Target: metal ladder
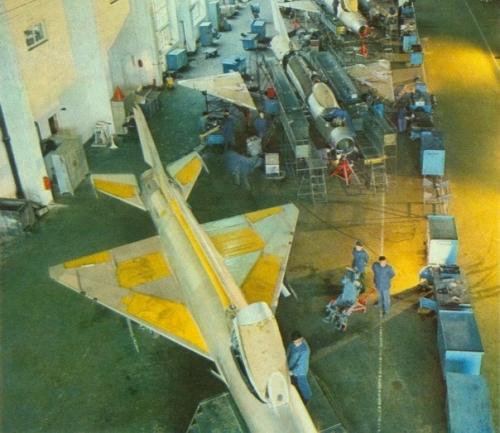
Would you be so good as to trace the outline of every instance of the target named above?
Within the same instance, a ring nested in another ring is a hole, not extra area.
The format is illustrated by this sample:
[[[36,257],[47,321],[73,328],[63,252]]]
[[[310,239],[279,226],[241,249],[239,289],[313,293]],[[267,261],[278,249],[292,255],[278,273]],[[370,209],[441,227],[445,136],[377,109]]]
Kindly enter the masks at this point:
[[[313,203],[327,203],[327,197],[326,182],[325,175],[326,167],[322,166],[323,167],[311,167],[309,175],[310,184],[311,198]]]
[[[375,192],[382,192],[387,191],[388,185],[388,179],[384,160],[380,162],[374,162],[368,166],[368,187]]]
[[[304,197],[310,198],[313,203],[327,203],[326,175],[325,177],[326,167],[319,162],[321,161],[309,160],[309,165],[303,168],[297,169],[296,173],[298,182],[299,184],[297,194],[297,198],[300,199]]]

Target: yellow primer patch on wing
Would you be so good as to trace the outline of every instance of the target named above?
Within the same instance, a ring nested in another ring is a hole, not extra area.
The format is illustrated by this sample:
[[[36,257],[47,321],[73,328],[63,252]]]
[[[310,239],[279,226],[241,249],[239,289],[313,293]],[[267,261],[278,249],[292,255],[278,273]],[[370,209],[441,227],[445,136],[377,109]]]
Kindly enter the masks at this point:
[[[135,197],[136,193],[136,186],[134,185],[116,182],[109,181],[100,179],[94,179],[93,181],[96,188],[101,191],[112,195],[117,197],[124,198],[131,198]]]
[[[229,298],[227,294],[220,278],[214,270],[194,232],[182,210],[177,200],[172,200],[170,204],[173,212],[183,229],[197,255],[201,262],[201,263],[205,270],[208,278],[210,279],[216,290],[223,307],[227,308],[230,304]]]
[[[283,211],[283,209],[280,205],[276,207],[270,208],[250,213],[245,214],[245,216],[251,223],[257,222],[263,219],[268,217],[279,213]]]
[[[104,263],[111,261],[111,255],[109,251],[105,251],[98,253],[94,254],[83,257],[70,261],[65,262],[63,265],[65,269],[75,268],[88,265],[92,265]]]
[[[202,168],[202,164],[199,158],[193,158],[190,162],[181,169],[175,176],[175,177],[182,185],[191,183],[196,177]]]
[[[220,252],[224,259],[227,259],[263,249],[265,245],[265,243],[255,230],[250,228],[246,228],[241,230],[233,231],[223,234],[215,236],[211,238],[217,250]]]
[[[276,283],[277,283],[281,266],[281,259],[275,255],[270,255],[268,256],[261,256],[252,269],[242,286],[242,290],[249,304],[261,301],[266,302],[270,307],[272,300]]]
[[[121,262],[117,264],[116,274],[118,279],[119,285],[124,288],[130,288],[162,278],[171,275],[171,271],[160,252],[156,252],[145,255],[129,260]]]
[[[208,353],[208,348],[196,323],[187,308],[182,304],[151,296],[133,292],[132,296],[124,299],[123,302],[126,306],[127,312],[136,317],[167,332],[175,335],[189,342],[204,351]]]

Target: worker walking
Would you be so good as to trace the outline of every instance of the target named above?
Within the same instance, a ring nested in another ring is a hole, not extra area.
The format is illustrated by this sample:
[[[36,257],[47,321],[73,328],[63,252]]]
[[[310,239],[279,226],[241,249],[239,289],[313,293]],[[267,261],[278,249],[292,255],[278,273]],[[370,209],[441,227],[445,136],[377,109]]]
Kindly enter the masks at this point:
[[[235,122],[233,118],[229,116],[229,112],[227,109],[224,113],[224,117],[223,121],[221,125],[221,131],[224,137],[224,147],[223,152],[227,151],[230,148],[234,141],[234,134]]]
[[[379,305],[381,305],[383,310],[383,315],[387,315],[389,313],[390,305],[390,297],[391,279],[395,276],[395,272],[392,266],[388,264],[385,256],[380,256],[377,263],[376,261],[372,266],[372,268],[374,275],[374,281],[376,289],[378,293]]]
[[[254,122],[254,126],[257,132],[257,134],[259,138],[263,138],[265,134],[269,128],[269,122],[267,118],[266,119],[265,114],[263,111],[259,111],[259,115],[258,116],[255,120]]]
[[[299,331],[293,331],[291,335],[292,342],[288,346],[286,352],[289,371],[292,377],[292,381],[296,385],[304,403],[307,405],[312,396],[312,394],[307,377],[309,366],[310,349],[305,339],[304,339]]]
[[[408,116],[408,112],[406,107],[403,104],[399,109],[397,113],[397,119],[398,131],[399,133],[403,133],[407,131]]]
[[[358,240],[353,248],[352,252],[353,256],[352,267],[359,275],[358,280],[361,285],[361,293],[364,293],[365,289],[365,275],[366,267],[369,261],[369,257],[368,253],[364,250],[364,246],[362,242]]]
[[[263,165],[263,159],[257,156],[248,157],[240,154],[232,150],[228,150],[224,156],[227,168],[229,169],[233,177],[234,183],[238,185],[242,184],[246,191],[250,191],[251,189],[248,179],[248,176],[254,169]]]

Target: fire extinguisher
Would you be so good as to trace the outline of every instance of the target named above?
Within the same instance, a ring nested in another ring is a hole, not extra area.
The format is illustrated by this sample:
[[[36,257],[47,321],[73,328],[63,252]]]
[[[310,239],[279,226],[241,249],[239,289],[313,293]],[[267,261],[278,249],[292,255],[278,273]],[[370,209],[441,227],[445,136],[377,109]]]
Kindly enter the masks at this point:
[[[43,178],[43,182],[45,190],[51,190],[51,181],[49,177],[45,176]]]

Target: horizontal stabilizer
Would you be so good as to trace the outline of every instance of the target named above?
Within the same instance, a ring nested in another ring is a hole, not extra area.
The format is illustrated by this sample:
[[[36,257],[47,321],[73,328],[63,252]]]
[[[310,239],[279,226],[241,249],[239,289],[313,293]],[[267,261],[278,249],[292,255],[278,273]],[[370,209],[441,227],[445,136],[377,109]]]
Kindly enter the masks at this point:
[[[184,199],[187,199],[201,171],[205,166],[201,156],[196,152],[191,152],[191,153],[172,163],[167,166],[167,171],[176,181],[181,188],[183,193]]]
[[[186,305],[183,292],[180,288],[170,266],[161,251],[160,241],[158,236],[63,263],[50,268],[50,276],[57,281],[75,291],[83,294],[104,306],[205,357],[211,359],[205,342],[197,324]]]
[[[146,211],[146,209],[140,197],[139,189],[136,177],[131,174],[99,174],[95,175],[91,175],[91,180],[96,190],[125,202],[141,209]]]
[[[257,109],[250,93],[240,73],[238,72],[232,72],[213,76],[194,78],[195,79],[180,80],[178,83],[179,85],[203,92],[203,91],[213,96],[230,102],[239,106],[255,110]]]
[[[312,12],[319,13],[320,11],[316,5],[310,1],[306,0],[302,1],[297,1],[282,3],[278,3],[278,6],[284,8],[289,8],[308,12]]]

